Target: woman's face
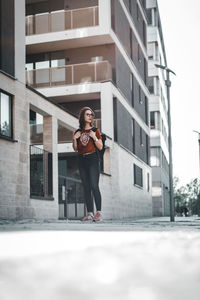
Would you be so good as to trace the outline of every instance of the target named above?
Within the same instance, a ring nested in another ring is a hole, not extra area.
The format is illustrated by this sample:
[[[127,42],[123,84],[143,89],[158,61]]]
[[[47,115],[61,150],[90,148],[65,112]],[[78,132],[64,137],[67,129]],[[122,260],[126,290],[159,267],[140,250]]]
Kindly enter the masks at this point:
[[[93,121],[94,115],[92,111],[88,110],[86,110],[85,113],[84,118],[86,122],[91,123]]]

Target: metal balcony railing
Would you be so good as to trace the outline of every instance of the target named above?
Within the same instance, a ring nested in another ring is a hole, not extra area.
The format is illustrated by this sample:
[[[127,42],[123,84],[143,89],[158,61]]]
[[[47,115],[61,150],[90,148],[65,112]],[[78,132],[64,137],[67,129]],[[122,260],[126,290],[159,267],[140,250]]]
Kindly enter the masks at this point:
[[[61,31],[80,28],[95,26],[99,25],[98,10],[98,6],[93,6],[95,7],[90,7],[70,10],[66,10],[50,12],[40,14],[32,15],[26,17],[26,35],[42,34],[45,33]]]
[[[64,66],[60,67],[44,68],[45,69],[30,70],[26,71],[26,78],[27,84],[35,88],[44,87],[63,85],[67,85],[85,83],[96,82],[100,82],[112,79],[112,69],[111,64],[107,61],[102,61],[98,62],[93,62],[78,64]]]

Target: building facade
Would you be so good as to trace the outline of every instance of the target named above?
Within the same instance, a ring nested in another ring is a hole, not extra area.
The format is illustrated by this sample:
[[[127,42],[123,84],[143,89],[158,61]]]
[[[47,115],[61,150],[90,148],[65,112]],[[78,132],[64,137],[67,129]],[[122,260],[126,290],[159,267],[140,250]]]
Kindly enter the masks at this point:
[[[20,82],[25,94],[24,99],[26,106],[22,105],[27,126],[24,131],[28,133],[25,143],[27,163],[25,173],[29,175],[25,183],[27,199],[33,218],[81,218],[84,213],[83,195],[77,165],[77,156],[72,147],[72,138],[74,130],[78,127],[78,114],[81,107],[90,106],[95,112],[95,123],[106,136],[106,149],[101,167],[100,186],[102,194],[102,207],[104,218],[109,219],[152,215],[152,197],[150,157],[149,94],[147,78],[148,59],[147,50],[147,19],[145,11],[144,1],[102,0],[67,0],[47,1],[27,0],[24,4],[26,15],[25,19],[26,29],[26,86]],[[2,145],[5,152],[8,147],[4,139]],[[21,108],[21,104],[16,102],[17,107]],[[16,153],[20,152],[15,148]]]
[[[167,62],[164,42],[160,18],[157,0],[146,0],[146,10],[148,18],[148,56],[149,62],[148,66],[149,74],[149,90],[151,94],[149,105],[150,109],[151,147],[151,152],[150,156],[152,171],[152,186],[153,216],[167,216],[170,214],[169,199],[169,164],[168,131],[168,106],[166,86],[165,84],[166,76],[165,72],[161,69],[156,67],[155,64],[167,66]]]

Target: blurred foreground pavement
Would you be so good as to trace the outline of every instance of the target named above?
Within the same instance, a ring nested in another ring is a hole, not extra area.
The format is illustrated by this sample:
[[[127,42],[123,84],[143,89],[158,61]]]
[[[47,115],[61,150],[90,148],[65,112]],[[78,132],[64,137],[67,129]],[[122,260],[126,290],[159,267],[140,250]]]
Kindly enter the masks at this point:
[[[183,217],[175,218],[175,222],[171,222],[168,217],[160,218],[116,220],[109,220],[102,223],[82,223],[78,221],[68,221],[62,220],[52,221],[48,220],[40,221],[29,220],[13,221],[0,220],[0,300],[62,300],[66,299],[75,300],[93,299],[98,300],[121,300],[125,299],[148,300],[171,300],[200,299],[200,217]]]

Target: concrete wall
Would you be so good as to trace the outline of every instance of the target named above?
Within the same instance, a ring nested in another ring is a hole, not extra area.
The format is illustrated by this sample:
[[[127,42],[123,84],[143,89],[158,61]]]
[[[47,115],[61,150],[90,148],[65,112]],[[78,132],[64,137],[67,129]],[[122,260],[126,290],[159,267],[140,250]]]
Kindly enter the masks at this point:
[[[64,111],[37,94],[29,90],[21,82],[11,79],[0,72],[0,88],[5,91],[13,95],[13,138],[17,142],[0,139],[0,218],[11,219],[34,218],[38,219],[43,218],[58,219],[58,179],[56,175],[58,173],[57,168],[57,125],[58,119],[61,125],[73,130],[78,126],[77,120]],[[30,198],[30,158],[29,151],[30,139],[29,110],[30,108],[44,115],[48,122],[50,130],[46,134],[46,140],[44,148],[53,152],[53,195],[54,199],[50,200],[42,199],[34,199]]]
[[[100,182],[100,187],[102,194],[102,207],[104,218],[122,218],[141,216],[152,216],[152,208],[151,187],[149,192],[147,189],[147,171],[150,175],[150,183],[151,181],[151,168],[137,159],[136,157],[115,143],[114,142],[111,151],[111,177],[106,178],[106,175],[101,175]],[[144,184],[143,188],[136,187],[134,184],[134,180],[133,165],[134,163],[143,169],[143,180]]]
[[[32,218],[36,217],[34,209],[31,207],[31,203],[29,195],[29,106],[25,96],[25,89],[24,85],[1,74],[0,75],[0,87],[5,91],[13,95],[13,137],[17,142],[8,141],[3,139],[0,140],[0,218],[6,218],[10,219],[21,218]]]

